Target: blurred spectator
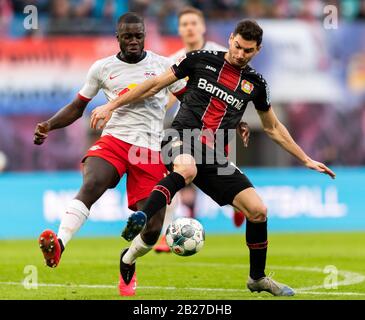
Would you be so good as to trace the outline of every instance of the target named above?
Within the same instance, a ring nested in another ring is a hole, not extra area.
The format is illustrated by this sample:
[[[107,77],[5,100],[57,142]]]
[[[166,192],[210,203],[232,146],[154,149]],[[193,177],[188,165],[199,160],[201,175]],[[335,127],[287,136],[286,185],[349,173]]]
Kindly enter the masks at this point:
[[[247,0],[243,2],[242,7],[244,15],[247,18],[256,19],[260,18],[264,18],[268,16],[268,5],[266,1],[264,0]]]
[[[71,3],[67,0],[54,0],[51,2],[50,13],[50,18],[47,32],[50,34],[67,34],[72,33],[72,31],[75,27],[71,21]],[[77,27],[76,30],[80,30]]]
[[[105,34],[111,34],[115,29],[115,24],[120,15],[128,11],[128,0],[53,0],[51,5],[50,14],[51,15],[48,27],[48,33],[51,34]]]
[[[158,1],[146,0],[136,0],[132,1],[128,1],[130,2],[130,11],[139,13],[140,14],[144,16],[147,15],[149,8],[153,5],[152,2],[156,2]]]
[[[276,0],[271,3],[269,7],[269,16],[270,18],[279,19],[285,19],[293,16],[293,5],[291,0]]]
[[[71,15],[77,17],[83,18],[84,17],[89,17],[91,13],[91,11],[93,7],[93,0],[89,0],[75,1],[74,0],[70,2],[73,4],[71,10]]]
[[[181,7],[177,1],[171,0],[165,0],[167,1],[163,1],[163,5],[160,8],[160,10],[158,14],[158,18],[160,30],[160,34],[165,35],[176,35],[178,31],[178,12],[180,8]]]
[[[357,14],[358,15],[360,7],[360,3],[365,1],[357,0],[342,0],[341,3],[341,17],[347,20],[352,20],[356,19]]]
[[[245,17],[256,19],[268,18],[275,19],[300,19],[311,21],[323,19],[325,5],[335,5],[340,17],[349,20],[365,18],[365,1],[359,0],[265,0],[213,0],[209,1],[203,0],[11,0],[0,0],[0,32],[7,33],[9,28],[7,26],[13,10],[16,17],[22,16],[25,5],[32,4],[36,5],[40,15],[49,17],[51,21],[48,25],[49,30],[43,30],[43,33],[60,34],[106,34],[113,30],[109,25],[116,21],[119,16],[128,11],[135,11],[146,17],[156,18],[160,24],[158,28],[162,34],[174,35],[177,31],[177,13],[182,6],[190,5],[203,11],[208,20],[225,20],[240,19]],[[14,20],[18,25],[21,20]]]
[[[336,110],[333,106],[317,104],[308,104],[294,103],[288,106],[288,122],[294,138],[304,150],[320,161],[328,164],[341,165],[365,165],[365,144],[363,139],[365,132],[365,105],[361,108],[350,110],[346,110],[346,112]]]
[[[215,19],[232,19],[238,16],[239,16],[239,8],[240,2],[235,0],[218,0],[214,1],[211,1],[211,9],[210,7],[211,12],[208,16],[208,18]]]
[[[69,1],[70,0],[53,0],[52,3],[50,13],[52,19],[63,19],[67,20],[70,16],[71,12],[71,5]]]
[[[91,9],[91,16],[94,18],[106,18],[110,20],[117,21],[118,18],[123,14],[129,10],[129,5],[128,0],[90,0],[91,4],[92,4]],[[144,0],[145,2],[149,2],[151,0]]]
[[[355,18],[361,19],[365,19],[365,1],[360,1],[360,3],[357,17]]]
[[[301,19],[305,20],[310,21],[316,20],[323,17],[323,11],[324,5],[323,1],[319,0],[309,0],[305,1],[300,1],[301,4],[299,8],[298,14],[296,16]]]
[[[13,10],[11,4],[9,0],[0,0],[0,36],[2,36],[2,37],[8,34],[9,33],[8,29],[10,24],[13,13]]]
[[[14,10],[14,12],[19,15],[23,15],[24,11],[24,8],[28,5],[33,5],[37,7],[37,10],[39,14],[44,14],[49,12],[49,6],[51,1],[47,0],[11,0]]]

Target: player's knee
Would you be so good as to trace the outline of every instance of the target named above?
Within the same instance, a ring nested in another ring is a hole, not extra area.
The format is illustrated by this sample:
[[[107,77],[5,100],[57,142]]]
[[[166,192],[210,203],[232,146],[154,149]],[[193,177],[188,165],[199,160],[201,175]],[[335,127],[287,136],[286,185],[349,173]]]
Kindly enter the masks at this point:
[[[195,164],[188,164],[190,165],[184,164],[177,164],[179,165],[174,165],[174,172],[176,172],[180,174],[180,175],[184,177],[185,181],[186,184],[190,184],[194,179],[197,174],[197,168]]]
[[[186,184],[190,184],[194,179],[197,174],[197,169],[195,160],[191,155],[187,154],[184,154],[177,156],[174,161],[174,172],[176,172],[183,176]]]
[[[81,190],[82,190],[82,192],[89,194],[99,194],[100,192],[104,192],[107,188],[105,185],[105,180],[95,175],[92,175],[85,177],[84,180]]]
[[[248,220],[254,223],[256,223],[265,222],[267,218],[267,208],[265,205],[261,204],[259,205],[257,205],[251,208],[248,214]]]

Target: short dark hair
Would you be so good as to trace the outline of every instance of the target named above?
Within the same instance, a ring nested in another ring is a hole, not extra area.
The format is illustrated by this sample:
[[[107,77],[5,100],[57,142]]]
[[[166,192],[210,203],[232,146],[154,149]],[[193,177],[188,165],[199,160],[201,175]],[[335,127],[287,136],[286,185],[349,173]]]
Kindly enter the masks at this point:
[[[198,16],[204,21],[204,15],[202,11],[194,7],[190,6],[185,6],[187,7],[181,8],[183,9],[179,11],[178,15],[178,19],[180,22],[180,19],[183,15],[188,14],[194,14]]]
[[[140,23],[144,25],[144,18],[137,13],[133,12],[128,12],[119,17],[117,24],[119,26],[120,24],[127,23],[127,24],[132,23]]]
[[[258,47],[259,46],[260,46],[262,42],[263,35],[263,31],[256,21],[252,20],[241,20],[237,25],[235,29],[233,34],[235,35],[239,34],[242,38],[248,41],[256,41]]]

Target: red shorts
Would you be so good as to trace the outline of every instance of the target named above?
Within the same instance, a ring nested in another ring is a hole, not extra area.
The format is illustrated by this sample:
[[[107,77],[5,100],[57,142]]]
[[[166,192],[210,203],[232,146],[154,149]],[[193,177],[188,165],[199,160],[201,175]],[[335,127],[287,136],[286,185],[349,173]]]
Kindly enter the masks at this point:
[[[99,157],[111,163],[116,169],[121,178],[127,172],[127,185],[128,207],[132,210],[137,210],[136,203],[141,200],[147,198],[150,194],[153,188],[166,174],[167,170],[160,157],[160,152],[130,144],[114,137],[110,135],[105,135],[98,140],[88,151],[83,159],[83,163],[87,157]]]

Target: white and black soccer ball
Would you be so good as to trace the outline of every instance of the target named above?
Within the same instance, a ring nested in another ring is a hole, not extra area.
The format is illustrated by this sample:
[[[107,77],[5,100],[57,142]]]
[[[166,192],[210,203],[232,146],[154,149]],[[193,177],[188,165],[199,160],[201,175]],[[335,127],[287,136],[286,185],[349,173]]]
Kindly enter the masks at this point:
[[[166,231],[166,241],[172,252],[180,256],[190,256],[200,251],[204,244],[205,238],[205,234],[204,229],[200,222],[195,219],[189,218],[178,218],[172,222],[169,226]]]

